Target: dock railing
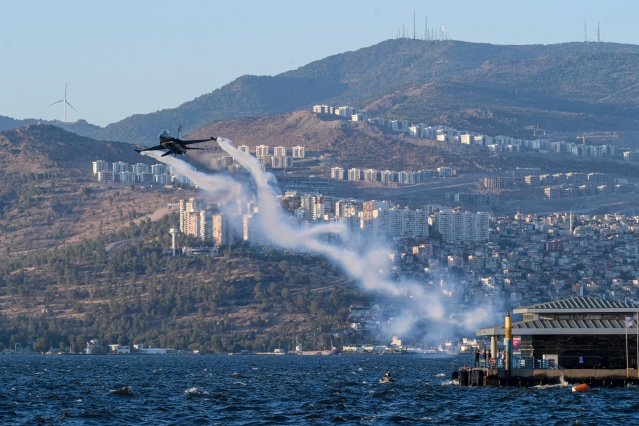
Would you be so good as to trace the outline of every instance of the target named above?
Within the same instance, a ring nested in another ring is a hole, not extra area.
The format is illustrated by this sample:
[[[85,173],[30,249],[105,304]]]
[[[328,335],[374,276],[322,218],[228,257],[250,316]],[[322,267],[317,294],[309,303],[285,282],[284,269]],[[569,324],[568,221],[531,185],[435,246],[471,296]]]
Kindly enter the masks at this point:
[[[549,370],[556,369],[562,369],[562,367],[556,364],[554,361],[546,359],[539,358],[519,357],[513,357],[511,361],[511,369],[545,369]],[[502,369],[506,368],[505,358],[497,358],[495,364],[492,368]],[[486,365],[485,368],[490,368],[490,365]],[[481,363],[484,367],[483,359]]]

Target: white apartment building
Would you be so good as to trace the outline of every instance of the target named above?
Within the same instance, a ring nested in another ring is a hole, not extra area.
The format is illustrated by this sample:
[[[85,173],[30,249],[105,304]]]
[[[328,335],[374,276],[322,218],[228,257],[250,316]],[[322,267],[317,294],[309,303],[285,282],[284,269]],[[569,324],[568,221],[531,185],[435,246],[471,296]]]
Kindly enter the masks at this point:
[[[437,173],[439,177],[452,177],[453,175],[453,169],[449,167],[438,167],[437,169]]]
[[[271,164],[272,168],[277,169],[283,169],[292,168],[293,166],[293,157],[287,156],[275,156],[271,157]]]
[[[300,209],[308,211],[308,214],[302,215],[308,220],[318,221],[323,219],[325,215],[331,213],[331,203],[329,198],[321,194],[303,194],[301,197]]]
[[[150,184],[154,182],[155,177],[153,174],[149,173],[141,173],[137,174],[137,180],[139,183],[143,183]]]
[[[342,180],[344,179],[344,169],[341,167],[333,167],[330,172],[331,174],[331,179],[335,179]]]
[[[92,163],[93,174],[95,175],[99,172],[103,172],[112,171],[110,168],[110,163],[107,162],[102,160],[97,160]]]
[[[218,214],[212,215],[211,220],[212,235],[212,239],[219,245],[232,245],[235,241],[235,233],[229,219],[226,215],[220,213]]]
[[[189,222],[190,217],[189,216],[190,212],[200,212],[200,204],[195,198],[191,198],[187,200],[179,200],[179,218],[180,216],[179,228],[180,232],[187,234],[190,227]]]
[[[361,169],[357,168],[353,168],[348,170],[348,180],[351,181],[357,181],[361,180]]]
[[[205,210],[195,211],[193,210],[187,213],[188,218],[188,222],[187,229],[185,234],[193,236],[200,239],[204,241],[212,239],[211,220],[210,214]]]
[[[386,170],[380,173],[381,182],[386,183],[395,182],[396,180],[396,174],[394,171]]]
[[[400,171],[397,175],[397,182],[403,184],[415,184],[417,179],[416,180],[417,172],[413,171]]]
[[[241,145],[237,147],[239,151],[246,152],[244,153],[250,154],[250,147],[246,145]]]
[[[423,210],[412,210],[408,208],[400,209],[396,207],[376,209],[364,213],[360,217],[360,231],[365,234],[374,237],[382,237],[387,236],[405,238],[414,238],[427,237],[429,233],[429,217],[427,212]]]
[[[135,183],[136,181],[136,174],[132,172],[122,172],[120,173],[119,174],[119,178],[120,182],[125,183]]]
[[[335,203],[335,217],[345,218],[350,217],[357,215],[359,209],[356,202],[349,200],[340,200]]]
[[[100,182],[114,182],[114,173],[111,171],[100,171],[98,172],[97,173],[97,180]]]
[[[292,154],[293,158],[305,158],[305,147],[301,146],[296,146],[292,148]]]
[[[364,175],[364,181],[371,182],[376,182],[378,181],[378,177],[377,170],[373,169],[365,169],[363,173]]]
[[[334,110],[334,113],[342,117],[350,118],[355,114],[359,111],[358,110],[352,107],[346,106],[341,106]]]
[[[113,163],[112,171],[116,174],[117,174],[130,171],[129,168],[129,164],[121,161],[117,161],[119,162]]]
[[[132,172],[136,174],[149,173],[150,173],[150,166],[147,164],[141,163],[137,163],[133,165],[132,166]]]
[[[273,154],[275,156],[283,157],[286,156],[286,147],[280,146],[276,146],[278,147],[274,147]]]
[[[243,215],[243,240],[256,245],[268,245],[271,241],[266,235],[259,223],[259,213],[255,212],[256,213]]]
[[[163,164],[156,164],[151,166],[151,173],[154,175],[164,175],[168,173],[169,169],[167,165]]]
[[[166,175],[154,175],[154,183],[160,185],[166,185],[170,183],[170,180],[168,176]]]
[[[334,107],[325,105],[317,105],[313,106],[313,112],[316,113],[330,114],[334,114]]]
[[[269,147],[266,145],[258,145],[255,150],[255,154],[256,158],[260,159],[264,157],[269,155]]]
[[[462,242],[471,241],[477,242],[488,241],[489,235],[489,221],[490,213],[486,212],[473,213],[466,210],[456,210],[452,211],[439,211],[435,213],[432,219],[433,231],[439,234],[444,241],[454,242],[458,243]]]

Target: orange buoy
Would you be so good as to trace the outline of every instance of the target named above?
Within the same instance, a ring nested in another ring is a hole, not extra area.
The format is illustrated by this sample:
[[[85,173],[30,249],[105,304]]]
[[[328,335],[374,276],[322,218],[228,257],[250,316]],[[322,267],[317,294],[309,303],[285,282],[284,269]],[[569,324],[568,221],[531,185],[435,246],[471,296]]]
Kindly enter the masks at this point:
[[[572,387],[572,391],[575,392],[585,392],[589,390],[589,388],[587,384],[586,383],[582,383]]]

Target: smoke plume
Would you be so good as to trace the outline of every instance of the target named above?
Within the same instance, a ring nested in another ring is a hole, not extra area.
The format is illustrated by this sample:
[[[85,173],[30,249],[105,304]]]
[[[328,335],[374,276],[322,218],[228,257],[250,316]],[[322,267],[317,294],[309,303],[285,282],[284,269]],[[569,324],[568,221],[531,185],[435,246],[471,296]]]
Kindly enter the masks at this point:
[[[393,320],[388,329],[389,334],[405,334],[421,321],[437,324],[443,334],[455,327],[466,332],[472,332],[493,315],[488,310],[480,309],[462,314],[452,315],[448,313],[442,300],[441,292],[426,288],[424,284],[412,280],[396,281],[389,278],[390,262],[386,248],[377,244],[369,244],[366,251],[360,252],[347,248],[350,237],[349,231],[343,223],[316,224],[302,230],[292,227],[280,206],[276,190],[270,183],[276,180],[272,174],[263,171],[258,160],[251,155],[235,148],[228,139],[218,138],[217,142],[224,151],[249,172],[255,183],[255,194],[248,194],[246,188],[230,176],[221,174],[209,175],[198,171],[182,161],[150,152],[147,154],[174,167],[177,173],[187,177],[219,204],[240,198],[253,199],[257,202],[259,226],[274,244],[282,248],[291,249],[322,255],[341,268],[344,273],[368,292],[373,292],[378,295],[391,297],[395,300],[403,300],[410,309],[406,309],[403,314]],[[337,236],[332,242],[327,242],[321,238],[328,233]]]

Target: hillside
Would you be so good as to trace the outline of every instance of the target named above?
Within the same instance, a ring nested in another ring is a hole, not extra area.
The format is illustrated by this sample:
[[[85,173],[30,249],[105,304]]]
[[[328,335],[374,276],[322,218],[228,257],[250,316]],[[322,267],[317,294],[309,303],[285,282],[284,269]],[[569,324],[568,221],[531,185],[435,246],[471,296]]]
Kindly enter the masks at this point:
[[[134,152],[130,144],[87,139],[53,126],[34,125],[0,133],[0,178],[0,346],[33,340],[38,351],[54,347],[80,347],[93,336],[110,343],[143,343],[158,346],[216,351],[271,350],[301,342],[308,348],[325,349],[342,338],[353,343],[357,338],[346,333],[349,304],[375,304],[375,296],[364,296],[350,280],[321,257],[245,246],[223,247],[222,256],[201,258],[169,257],[170,238],[167,230],[178,222],[174,204],[195,194],[191,191],[96,182],[90,172],[91,160],[136,162],[150,160]],[[635,164],[603,159],[590,160],[564,155],[517,154],[491,155],[478,148],[408,138],[359,122],[298,111],[276,116],[217,121],[196,132],[194,136],[222,135],[233,140],[236,145],[305,146],[309,157],[301,162],[302,173],[322,175],[329,165],[402,169],[452,167],[459,171],[459,178],[437,179],[419,186],[392,187],[335,183],[338,192],[368,199],[388,199],[416,208],[441,200],[445,191],[477,190],[481,177],[510,174],[517,166],[535,166],[547,173],[572,171],[612,173],[637,178],[639,171]],[[524,211],[533,203],[538,211],[565,211],[589,205],[612,212],[637,205],[635,193],[594,196],[547,202],[530,190],[511,195],[510,208]],[[183,158],[207,164],[222,151],[207,143],[207,150]],[[199,245],[203,242],[181,236],[178,245]],[[107,254],[107,244],[127,240],[120,248]],[[394,300],[386,298],[383,303],[394,313]]]
[[[349,303],[361,303],[365,300],[354,286],[323,260],[311,256],[289,255],[273,251],[238,247],[220,257],[186,258],[165,256],[170,244],[166,231],[178,218],[173,214],[152,222],[148,221],[77,243],[0,264],[0,349],[33,341],[35,351],[62,350],[82,351],[89,339],[97,338],[104,343],[137,344],[204,351],[237,352],[241,350],[272,351],[276,348],[290,348],[301,342],[307,349],[329,349],[332,338],[339,345],[340,340],[332,336],[332,330],[346,330]],[[107,254],[104,249],[108,243],[124,240],[131,242]]]
[[[355,122],[331,115],[315,114],[309,111],[296,111],[289,114],[275,116],[216,121],[191,134],[195,138],[204,138],[214,134],[232,140],[236,146],[247,145],[253,149],[258,145],[283,146],[289,149],[300,144],[305,147],[307,157],[322,159],[320,167],[332,164],[348,167],[400,170],[434,169],[438,167],[451,167],[462,173],[489,173],[521,167],[534,167],[554,173],[570,168],[576,171],[599,172],[608,173],[615,172],[627,176],[637,176],[637,167],[630,163],[603,159],[597,161],[566,155],[544,155],[531,152],[503,154],[496,155],[481,147],[439,142],[409,137],[362,122]],[[218,148],[212,148],[198,156],[205,165],[222,151]]]
[[[551,132],[616,131],[638,131],[639,124],[634,120],[639,106],[639,75],[635,72],[639,65],[639,46],[610,43],[569,43],[553,45],[502,46],[454,41],[426,41],[407,39],[394,39],[355,51],[332,56],[275,76],[243,76],[223,87],[174,108],[143,115],[135,115],[106,127],[99,135],[101,139],[129,141],[149,145],[153,143],[159,130],[182,124],[186,135],[213,121],[284,114],[297,110],[308,110],[315,104],[348,105],[367,110],[372,115],[402,118],[434,125],[445,124],[493,135],[500,134],[521,135],[526,127],[537,126]]]
[[[130,144],[98,141],[80,136],[50,125],[34,125],[0,133],[0,176],[2,184],[0,190],[0,259],[5,260],[83,240],[127,226],[132,222],[137,222],[169,213],[165,205],[176,197],[166,192],[115,184],[99,184],[92,174],[92,162],[99,159],[110,162],[125,161],[130,163],[145,162],[150,164],[150,160],[134,152]]]
[[[81,350],[87,340],[96,337],[107,343],[143,343],[157,346],[215,351],[268,350],[303,343],[308,348],[325,349],[330,346],[332,329],[345,329],[349,303],[361,303],[364,299],[350,281],[324,260],[313,256],[285,254],[277,251],[235,247],[217,258],[169,258],[171,237],[167,231],[179,221],[175,206],[177,200],[195,195],[192,191],[96,182],[90,170],[92,160],[139,162],[149,159],[134,152],[129,144],[96,141],[78,136],[53,126],[34,125],[0,133],[0,147],[5,154],[0,160],[2,183],[0,193],[0,349],[33,341],[35,350],[44,351],[53,348]],[[203,243],[180,235],[178,244],[195,246]],[[127,241],[108,253],[106,248],[112,243]]]

